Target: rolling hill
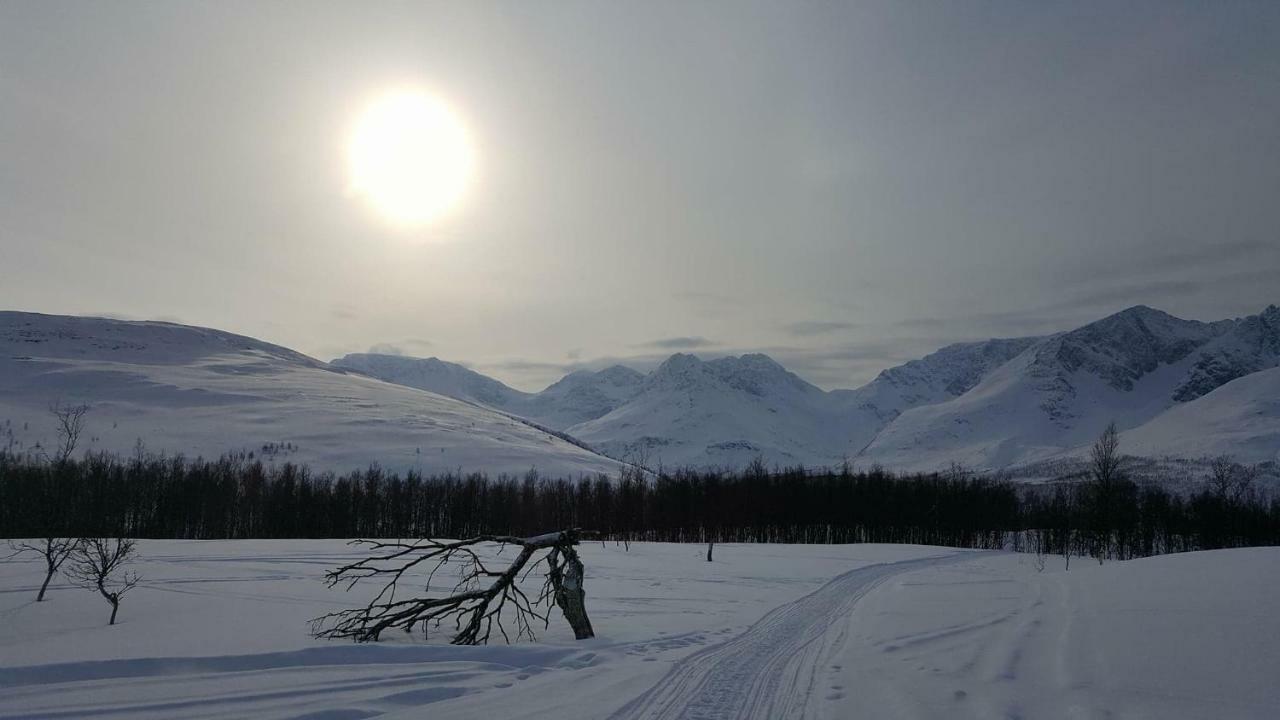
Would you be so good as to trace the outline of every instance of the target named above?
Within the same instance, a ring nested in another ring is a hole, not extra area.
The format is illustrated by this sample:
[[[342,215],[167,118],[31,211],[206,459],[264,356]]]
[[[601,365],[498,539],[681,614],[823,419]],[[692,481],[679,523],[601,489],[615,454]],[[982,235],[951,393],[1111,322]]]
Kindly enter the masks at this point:
[[[129,453],[140,440],[149,450],[211,457],[230,452],[252,453],[267,460],[304,462],[319,470],[348,471],[376,463],[393,470],[521,472],[534,468],[544,474],[565,476],[616,471],[619,464],[493,409],[347,372],[288,349],[230,333],[175,324],[0,312],[0,445],[16,451],[41,452],[56,442],[50,403],[90,405],[80,449]]]

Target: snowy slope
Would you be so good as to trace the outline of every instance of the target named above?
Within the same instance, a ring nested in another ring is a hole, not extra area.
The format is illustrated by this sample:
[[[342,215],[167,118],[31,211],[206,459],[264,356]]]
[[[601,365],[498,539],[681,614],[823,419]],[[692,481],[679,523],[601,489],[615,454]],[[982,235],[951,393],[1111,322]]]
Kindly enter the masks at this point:
[[[368,353],[355,353],[333,360],[330,364],[334,367],[351,370],[387,382],[428,391],[469,402],[505,409],[527,398],[528,394],[511,388],[497,380],[471,370],[460,364],[443,361],[433,357],[424,359],[404,356]]]
[[[964,394],[1001,366],[1033,344],[1040,338],[997,339],[949,345],[927,356],[884,371],[868,384],[851,391],[833,391],[847,407],[851,417],[849,423],[852,443],[860,452],[890,423],[906,410],[949,401]]]
[[[322,470],[347,471],[377,463],[394,470],[418,468],[425,472],[456,470],[520,473],[534,467],[545,474],[562,475],[615,471],[618,464],[496,412],[442,396],[347,373],[290,350],[229,333],[173,324],[0,312],[0,444],[31,452],[56,442],[49,403],[85,403],[91,405],[81,449],[129,452],[140,438],[150,450],[210,457],[243,450],[281,461],[303,462]]]
[[[630,368],[615,366],[595,372],[585,370],[571,373],[539,393],[524,393],[461,365],[432,358],[421,359],[410,357],[374,354],[350,354],[331,362],[334,366],[353,370],[384,381],[425,390],[502,410],[558,430],[604,415],[633,397],[639,389],[644,375]]]
[[[1149,457],[1176,457],[1191,458],[1229,454],[1240,462],[1280,462],[1280,368],[1271,368],[1235,379],[1191,401],[1175,406],[1151,421],[1121,435],[1122,446],[1128,453]]]
[[[852,445],[850,418],[840,397],[831,395],[797,377],[764,355],[747,355],[704,361],[692,355],[678,354],[671,357],[644,379],[643,386],[633,399],[602,417],[567,428],[569,433],[614,457],[629,458],[653,466],[742,466],[759,456],[772,465],[834,465],[858,449]]]
[[[1222,357],[1241,347],[1257,347],[1255,319],[1209,323],[1183,320],[1139,305],[1073,331],[1041,339],[955,400],[909,410],[888,425],[861,455],[864,459],[903,469],[932,470],[956,461],[977,468],[997,468],[1051,458],[1092,440],[1112,420],[1123,430],[1139,427],[1174,407],[1194,386],[1201,393],[1211,391],[1217,384],[1203,370],[1207,357]]]
[[[599,371],[577,371],[566,376],[531,398],[516,410],[520,414],[538,420],[556,428],[567,428],[603,416],[633,399],[642,389],[644,375],[633,369],[618,364]]]

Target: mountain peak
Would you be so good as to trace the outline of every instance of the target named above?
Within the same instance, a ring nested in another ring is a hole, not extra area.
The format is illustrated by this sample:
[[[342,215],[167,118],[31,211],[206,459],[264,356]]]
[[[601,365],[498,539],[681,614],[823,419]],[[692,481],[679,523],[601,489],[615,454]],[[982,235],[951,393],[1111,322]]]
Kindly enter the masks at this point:
[[[1118,315],[1156,315],[1165,316],[1169,315],[1163,311],[1153,308],[1144,304],[1138,304],[1125,309],[1115,314]]]
[[[1125,391],[1132,390],[1136,381],[1160,366],[1178,362],[1220,333],[1223,328],[1216,324],[1182,319],[1140,304],[1058,336],[1038,359],[1041,368],[1055,367],[1070,373],[1083,370],[1102,379],[1113,388]]]
[[[698,378],[704,374],[704,364],[702,360],[694,355],[682,353],[675,353],[662,362],[647,378],[647,384],[656,387],[670,387],[679,388],[688,387],[698,383]]]
[[[633,384],[638,382],[644,378],[643,374],[632,368],[620,364],[616,364],[596,372],[595,375],[600,378],[616,384]]]
[[[1097,325],[1107,326],[1122,323],[1149,322],[1182,324],[1203,324],[1196,321],[1184,320],[1161,310],[1142,304],[1135,305],[1107,316],[1086,326]]]
[[[682,366],[700,364],[702,361],[698,356],[687,353],[681,353],[677,352],[672,354],[664,361],[660,367],[669,365],[676,366]]]

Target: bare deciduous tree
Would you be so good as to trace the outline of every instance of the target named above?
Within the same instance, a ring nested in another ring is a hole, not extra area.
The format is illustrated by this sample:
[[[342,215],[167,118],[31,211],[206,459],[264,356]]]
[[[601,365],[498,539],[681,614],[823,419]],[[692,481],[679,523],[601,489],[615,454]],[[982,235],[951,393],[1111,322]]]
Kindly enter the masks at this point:
[[[1233,492],[1233,500],[1238,502],[1252,493],[1254,483],[1262,473],[1261,467],[1255,463],[1251,465],[1240,465],[1236,478],[1236,482]]]
[[[1092,446],[1090,456],[1090,473],[1094,483],[1100,485],[1112,485],[1121,478],[1121,456],[1119,452],[1118,432],[1115,423],[1111,422]]]
[[[109,625],[114,625],[122,597],[139,583],[139,575],[122,569],[134,559],[136,544],[135,540],[123,538],[82,538],[73,552],[72,564],[65,573],[81,587],[99,592],[112,608]]]
[[[1259,473],[1258,466],[1247,466],[1236,462],[1228,455],[1223,454],[1210,459],[1210,468],[1209,483],[1212,490],[1223,501],[1238,502],[1248,494]]]
[[[77,445],[85,426],[85,416],[90,408],[84,404],[73,405],[55,402],[49,406],[49,411],[55,418],[59,443],[54,460],[58,463],[65,463],[72,455]]]
[[[576,551],[580,533],[574,529],[527,538],[486,535],[455,541],[423,540],[409,543],[356,540],[352,544],[367,546],[382,553],[325,573],[328,586],[346,585],[347,591],[366,578],[382,580],[384,586],[364,607],[327,614],[312,621],[316,637],[353,639],[358,642],[376,641],[388,629],[401,629],[409,633],[419,626],[424,633],[451,621],[455,633],[451,642],[458,645],[487,644],[495,625],[507,643],[511,641],[502,613],[509,606],[513,611],[516,637],[534,639],[532,621],[539,620],[548,627],[551,605],[559,606],[579,640],[595,636],[585,610],[583,583],[584,569]],[[444,597],[396,599],[399,584],[411,570],[429,568],[427,584],[450,562],[461,563],[461,574],[452,594]],[[503,569],[492,569],[476,548],[486,544],[520,547],[518,555]],[[540,593],[531,599],[519,585],[537,566],[546,564],[546,577]],[[545,549],[546,553],[535,561],[535,556]]]
[[[80,540],[75,538],[44,538],[36,541],[11,541],[10,545],[17,555],[29,552],[41,555],[46,565],[46,576],[37,595],[37,602],[43,601],[49,584],[52,578],[59,570],[65,561],[72,555],[79,545]]]
[[[1093,554],[1101,565],[1110,547],[1110,529],[1114,526],[1113,519],[1114,507],[1118,486],[1124,478],[1123,458],[1119,451],[1119,440],[1116,425],[1112,421],[1091,447],[1089,467],[1090,480],[1089,487],[1093,526]]]

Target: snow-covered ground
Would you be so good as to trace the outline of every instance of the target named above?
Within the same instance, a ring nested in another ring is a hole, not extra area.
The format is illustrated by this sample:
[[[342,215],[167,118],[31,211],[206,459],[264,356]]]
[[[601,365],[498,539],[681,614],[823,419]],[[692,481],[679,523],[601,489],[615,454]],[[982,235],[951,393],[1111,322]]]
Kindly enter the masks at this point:
[[[123,604],[118,626],[106,627],[107,605],[90,592],[55,584],[46,603],[32,602],[42,573],[34,557],[0,563],[0,718],[496,718],[1042,718],[1047,717],[1272,718],[1280,716],[1280,612],[1279,548],[1215,551],[1099,565],[1078,559],[1068,573],[1055,557],[1038,573],[1032,556],[908,546],[718,545],[715,563],[705,563],[701,545],[585,544],[588,605],[599,637],[576,643],[559,616],[536,643],[460,648],[406,637],[367,646],[309,638],[307,619],[356,599],[321,583],[322,572],[357,554],[339,541],[141,541],[138,569],[145,581]]]

